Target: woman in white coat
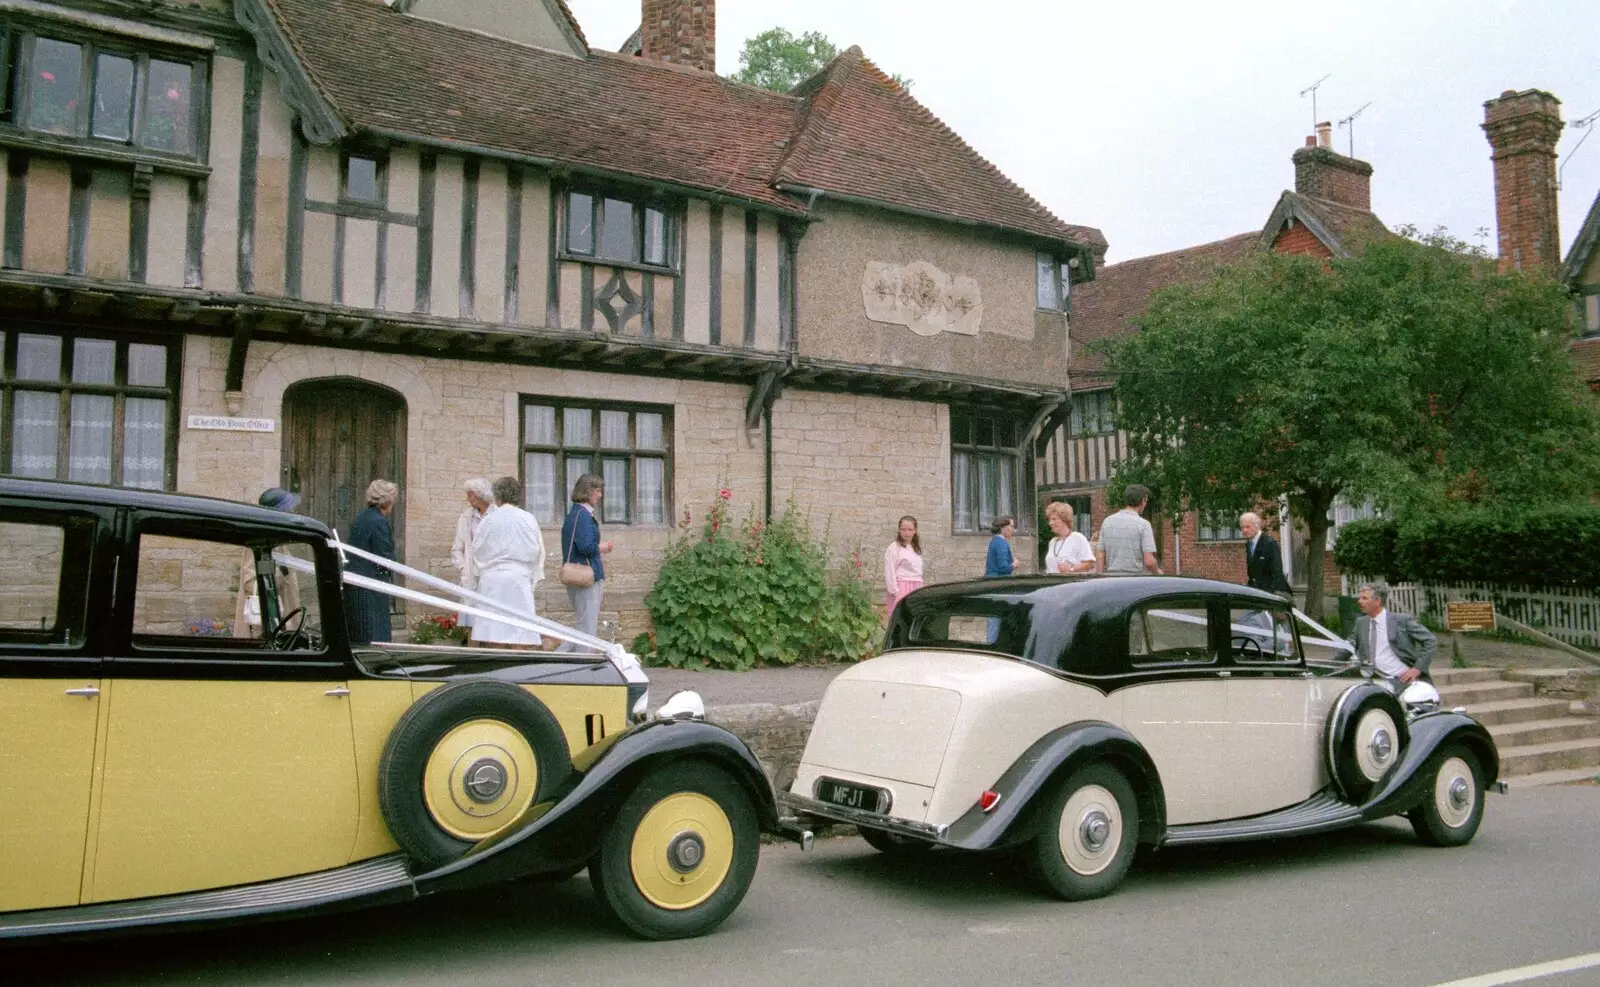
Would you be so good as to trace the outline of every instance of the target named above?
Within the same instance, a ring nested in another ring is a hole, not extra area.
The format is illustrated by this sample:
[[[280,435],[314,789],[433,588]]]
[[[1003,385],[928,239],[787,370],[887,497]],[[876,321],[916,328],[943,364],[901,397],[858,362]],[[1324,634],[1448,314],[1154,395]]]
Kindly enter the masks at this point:
[[[486,512],[493,507],[492,485],[486,478],[472,478],[463,485],[468,506],[458,518],[451,553],[452,564],[460,574],[458,582],[464,589],[476,590],[478,582],[476,570],[472,563],[471,547],[479,525]],[[458,617],[458,627],[471,628],[473,619],[472,615],[462,612]]]
[[[512,614],[531,617],[535,614],[534,587],[543,574],[545,552],[537,520],[519,507],[522,492],[520,483],[514,477],[501,477],[492,484],[496,505],[481,521],[472,544],[471,563],[477,574],[478,592]],[[489,646],[532,650],[543,643],[540,634],[489,617],[478,617],[472,628],[472,642]]]

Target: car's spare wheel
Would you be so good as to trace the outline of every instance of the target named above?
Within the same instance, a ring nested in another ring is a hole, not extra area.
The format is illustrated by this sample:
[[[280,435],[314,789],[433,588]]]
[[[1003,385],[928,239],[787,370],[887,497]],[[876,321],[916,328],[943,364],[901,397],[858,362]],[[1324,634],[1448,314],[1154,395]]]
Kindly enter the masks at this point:
[[[1386,690],[1372,683],[1360,683],[1349,688],[1335,704],[1329,715],[1326,734],[1328,767],[1336,785],[1349,803],[1359,805],[1367,800],[1375,786],[1400,759],[1407,739],[1404,713],[1397,699]]]
[[[404,851],[427,868],[458,858],[473,844],[495,834],[517,820],[528,807],[556,792],[571,771],[570,753],[559,725],[544,704],[520,687],[500,681],[472,680],[447,685],[428,693],[410,707],[391,732],[380,761],[378,782],[381,811],[392,836]]]

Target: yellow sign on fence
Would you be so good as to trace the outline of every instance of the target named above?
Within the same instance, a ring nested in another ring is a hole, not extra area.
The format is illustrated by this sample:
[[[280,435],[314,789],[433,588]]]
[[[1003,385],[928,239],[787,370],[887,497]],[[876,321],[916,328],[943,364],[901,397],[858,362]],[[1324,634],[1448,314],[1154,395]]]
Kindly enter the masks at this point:
[[[1490,601],[1448,601],[1446,605],[1446,620],[1448,631],[1494,630],[1496,626],[1494,604]]]

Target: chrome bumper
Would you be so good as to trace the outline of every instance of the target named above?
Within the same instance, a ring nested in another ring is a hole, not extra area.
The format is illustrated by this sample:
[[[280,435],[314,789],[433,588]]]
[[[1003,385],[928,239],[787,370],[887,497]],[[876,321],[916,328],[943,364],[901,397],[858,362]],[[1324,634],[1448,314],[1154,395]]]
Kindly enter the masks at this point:
[[[948,826],[914,822],[895,818],[878,813],[835,805],[789,792],[781,792],[776,795],[779,805],[788,810],[817,818],[865,827],[902,836],[943,843],[948,833]]]

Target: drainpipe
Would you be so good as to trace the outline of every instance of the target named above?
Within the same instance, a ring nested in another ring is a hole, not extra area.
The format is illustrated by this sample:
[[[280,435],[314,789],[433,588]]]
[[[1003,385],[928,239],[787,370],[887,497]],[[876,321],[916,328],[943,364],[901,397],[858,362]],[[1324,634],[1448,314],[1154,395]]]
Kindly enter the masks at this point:
[[[767,525],[772,522],[774,507],[773,503],[774,485],[773,456],[773,413],[770,405],[763,412],[764,428],[764,471],[765,485],[764,514]]]

